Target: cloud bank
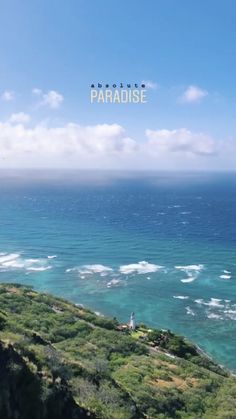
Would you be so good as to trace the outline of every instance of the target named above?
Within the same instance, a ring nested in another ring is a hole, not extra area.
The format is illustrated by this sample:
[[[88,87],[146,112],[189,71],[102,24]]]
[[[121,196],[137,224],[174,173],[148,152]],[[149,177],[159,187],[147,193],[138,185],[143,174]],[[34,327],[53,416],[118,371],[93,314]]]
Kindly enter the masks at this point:
[[[11,115],[8,121],[10,123],[20,123],[24,124],[29,122],[30,120],[30,116],[27,114],[23,112],[18,112],[20,113],[15,113]]]
[[[193,133],[185,128],[175,130],[167,130],[165,129],[156,131],[147,129],[146,131],[146,135],[148,139],[148,144],[154,153],[168,152],[181,153],[193,155],[211,155],[216,153],[216,142],[211,138],[207,135],[202,133]]]
[[[30,115],[20,112],[12,115],[6,122],[0,122],[0,168],[33,168],[44,168],[113,169],[188,169],[216,169],[220,162],[220,168],[227,168],[230,162],[231,168],[235,168],[235,145],[234,141],[222,143],[203,133],[195,133],[185,128],[170,130],[165,129],[159,130],[146,129],[142,142],[130,137],[122,126],[118,124],[101,124],[84,126],[74,123],[68,123],[61,126],[52,127],[41,124],[31,125],[30,120]]]

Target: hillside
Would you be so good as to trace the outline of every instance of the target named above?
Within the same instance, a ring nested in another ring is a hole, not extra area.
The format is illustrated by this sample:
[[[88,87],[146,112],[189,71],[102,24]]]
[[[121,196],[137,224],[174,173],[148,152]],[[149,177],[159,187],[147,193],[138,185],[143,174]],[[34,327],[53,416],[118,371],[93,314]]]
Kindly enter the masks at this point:
[[[150,418],[186,418],[225,419],[236,418],[236,379],[201,353],[194,345],[168,331],[151,330],[142,325],[134,332],[120,331],[118,321],[95,315],[92,311],[59,298],[37,292],[29,287],[12,284],[1,284],[0,292],[0,419],[72,419],[90,417],[113,419]]]

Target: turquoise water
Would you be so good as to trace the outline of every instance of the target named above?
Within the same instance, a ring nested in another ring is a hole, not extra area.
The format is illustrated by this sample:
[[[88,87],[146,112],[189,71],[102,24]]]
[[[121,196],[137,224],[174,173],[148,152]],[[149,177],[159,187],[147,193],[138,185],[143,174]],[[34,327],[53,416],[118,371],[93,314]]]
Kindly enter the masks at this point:
[[[19,282],[32,285],[39,290],[47,291],[85,305],[104,314],[117,317],[122,321],[127,321],[131,311],[135,311],[137,320],[157,327],[168,328],[185,335],[197,343],[219,362],[236,371],[235,349],[236,345],[236,255],[235,251],[236,237],[236,174],[195,175],[157,174],[94,174],[66,173],[40,176],[22,175],[19,179],[2,174],[0,178],[0,272],[1,282]]]

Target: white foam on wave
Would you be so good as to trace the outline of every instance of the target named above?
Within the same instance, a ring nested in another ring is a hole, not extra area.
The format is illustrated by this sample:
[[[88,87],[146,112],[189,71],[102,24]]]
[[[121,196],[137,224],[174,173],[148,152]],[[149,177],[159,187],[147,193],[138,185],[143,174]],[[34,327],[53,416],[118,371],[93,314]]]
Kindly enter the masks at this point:
[[[0,265],[3,265],[9,261],[13,261],[18,258],[19,258],[20,255],[16,253],[7,254],[5,253],[1,253],[0,260]]]
[[[193,301],[196,303],[199,304],[204,304],[204,300],[202,299],[197,299]]]
[[[236,310],[230,309],[226,309],[228,310],[224,310],[224,314],[226,318],[227,319],[232,320],[236,320]]]
[[[52,268],[52,266],[50,265],[48,265],[48,261],[45,259],[24,259],[26,260],[22,260],[23,264],[23,268],[27,270],[28,271],[37,271],[39,272],[48,270]]]
[[[118,285],[120,282],[120,280],[118,279],[114,279],[116,278],[113,279],[107,283],[107,287],[110,288],[110,287]]]
[[[208,303],[208,306],[213,307],[224,307],[224,304],[221,304],[222,299],[213,298],[212,297]]]
[[[190,298],[187,296],[177,295],[179,296],[173,296],[173,298],[183,300]]]
[[[222,301],[222,299],[212,298],[210,300],[206,301],[202,299],[197,299],[193,301],[198,304],[203,305],[211,307],[223,308],[224,306],[225,305],[221,303]]]
[[[236,310],[228,309],[229,310],[224,310],[224,313],[235,314],[236,314]]]
[[[223,317],[219,314],[214,313],[210,312],[212,313],[207,314],[207,318],[210,319],[223,320]]]
[[[221,280],[222,279],[226,279],[227,280],[232,278],[232,276],[228,274],[224,274],[220,275]]]
[[[105,276],[112,272],[113,270],[113,269],[107,266],[100,264],[94,264],[92,265],[85,265],[80,268],[79,269],[78,271],[80,275],[85,275],[100,274],[100,276]]]
[[[53,268],[50,266],[44,266],[34,267],[32,266],[26,269],[29,271],[40,271],[38,272],[45,271]]]
[[[142,261],[137,263],[125,265],[121,265],[119,268],[119,273],[127,275],[136,273],[139,274],[145,274],[155,272],[163,268],[162,266],[146,262],[147,261]],[[76,271],[81,275],[85,275],[100,274],[102,277],[112,273],[116,274],[112,268],[101,264],[92,264],[94,265],[89,265],[77,266],[73,268],[69,268],[65,270],[68,272]]]
[[[17,258],[16,259],[7,261],[3,263],[2,263],[1,267],[6,268],[4,269],[8,268],[19,269],[26,267],[25,266],[24,262]]]
[[[81,277],[83,276],[95,274],[97,273],[101,275],[99,276],[105,276],[114,271],[113,270],[113,269],[107,266],[100,264],[91,264],[93,265],[89,265],[77,266],[73,268],[70,268],[66,269],[66,272],[71,272],[75,271],[79,273]]]
[[[39,259],[25,258],[25,259],[17,253],[12,253],[8,254],[1,254],[0,259],[0,271],[16,270],[37,271],[43,271],[53,268],[48,264],[46,259]]]
[[[190,315],[195,316],[195,314],[193,310],[188,306],[186,308],[185,306],[186,312],[189,316]]]
[[[175,266],[175,269],[178,269],[186,272],[187,271],[198,271],[198,272],[202,270],[204,267],[204,265],[202,264],[195,265],[193,264],[194,265],[179,266]]]
[[[57,255],[48,255],[47,257],[48,259],[52,259],[57,258]]]
[[[230,302],[232,301],[227,299],[211,298],[210,299],[210,300],[199,299],[195,300],[195,303],[207,307],[206,310],[206,315],[208,319],[222,320],[227,321],[231,320],[235,321],[236,319],[236,304]]]
[[[175,266],[175,269],[179,270],[182,272],[186,273],[187,277],[188,278],[181,279],[181,282],[186,283],[190,283],[196,280],[200,272],[204,269],[204,265],[202,264],[195,264],[191,265],[185,265],[187,266],[179,265]]]
[[[196,277],[197,278],[196,274],[195,276],[190,276],[187,278],[181,279],[181,282],[185,283],[189,283],[195,281]]]
[[[107,276],[110,271],[106,271],[108,270],[100,272],[100,276],[103,277]]]
[[[140,274],[144,274],[156,272],[164,267],[159,265],[154,264],[144,261],[140,261],[140,262],[132,264],[124,265],[120,266],[119,270],[121,274],[126,274],[126,275],[135,273]]]

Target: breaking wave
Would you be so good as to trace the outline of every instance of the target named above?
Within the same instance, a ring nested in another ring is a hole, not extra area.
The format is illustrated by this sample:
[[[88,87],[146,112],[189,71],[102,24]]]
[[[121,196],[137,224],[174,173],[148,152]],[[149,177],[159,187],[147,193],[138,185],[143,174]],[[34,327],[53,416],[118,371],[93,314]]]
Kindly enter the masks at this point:
[[[113,279],[107,283],[107,288],[109,288],[117,285],[121,282],[120,281],[119,279],[114,279],[116,278]]]
[[[181,282],[185,283],[189,283],[195,281],[195,280],[197,277],[197,275],[193,275],[192,277],[190,274],[188,278],[181,279]]]
[[[141,262],[123,265],[117,268],[113,268],[100,264],[92,264],[88,265],[76,266],[72,268],[67,268],[65,272],[69,273],[72,272],[77,272],[81,278],[85,278],[85,277],[98,274],[102,277],[109,275],[118,276],[121,274],[126,275],[141,274],[145,274],[157,272],[159,270],[163,269],[163,266],[162,266],[144,261],[139,261]],[[110,283],[109,287],[119,282],[113,282],[119,280],[115,279]],[[147,279],[151,279],[148,275]]]
[[[179,266],[175,266],[175,269],[178,269],[186,272],[191,271],[198,271],[198,272],[202,270],[204,267],[204,265],[203,264],[199,264],[197,265],[193,265]]]
[[[195,312],[188,306],[186,308],[185,306],[186,312],[189,316],[190,315],[195,316]]]
[[[11,253],[9,254],[5,253],[1,253],[0,258],[0,271],[17,270],[35,271],[44,271],[48,270],[52,268],[52,266],[48,265],[48,260],[46,259],[40,258],[36,259],[28,258],[23,258],[20,254],[16,253]]]
[[[223,270],[223,274],[220,275],[221,280],[222,279],[226,279],[227,280],[232,278],[231,272],[227,270]]]
[[[66,272],[72,272],[74,271],[78,272],[81,277],[84,276],[91,275],[97,273],[101,275],[101,276],[105,276],[112,272],[113,270],[113,269],[107,266],[100,264],[94,264],[92,265],[87,265],[79,266],[72,268],[66,269]]]
[[[120,266],[119,271],[123,274],[130,274],[135,273],[140,274],[144,274],[156,272],[164,267],[159,265],[158,265],[146,262],[147,261],[142,261],[137,263],[125,265]]]
[[[198,276],[200,272],[204,269],[204,265],[200,264],[196,265],[192,265],[180,266],[175,266],[175,269],[179,270],[187,275],[187,278],[181,279],[181,282],[185,283],[189,283],[192,282],[197,279]]]
[[[179,296],[173,296],[173,298],[183,300],[190,298],[187,296],[177,295]]]
[[[210,298],[210,300],[198,299],[194,300],[195,303],[203,307],[203,306],[206,307],[206,315],[208,319],[221,320],[227,321],[231,320],[235,321],[236,319],[236,304],[231,302],[231,300],[226,299]]]
[[[222,299],[212,298],[208,301],[204,301],[203,299],[197,299],[193,301],[198,304],[203,305],[211,307],[216,307],[223,308],[224,306],[225,305],[221,303]]]

